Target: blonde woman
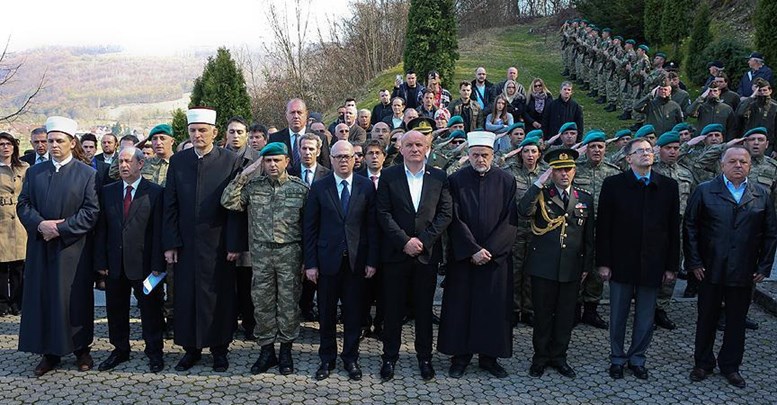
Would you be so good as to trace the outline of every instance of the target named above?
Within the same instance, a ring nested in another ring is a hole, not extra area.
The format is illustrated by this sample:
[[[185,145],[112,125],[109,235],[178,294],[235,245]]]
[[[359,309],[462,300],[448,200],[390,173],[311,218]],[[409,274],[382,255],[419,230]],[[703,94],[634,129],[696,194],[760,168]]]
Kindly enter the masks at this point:
[[[529,94],[525,111],[523,118],[528,127],[536,129],[541,129],[542,125],[541,125],[544,108],[552,101],[552,94],[548,89],[544,82],[541,78],[536,78],[532,80],[528,94]]]

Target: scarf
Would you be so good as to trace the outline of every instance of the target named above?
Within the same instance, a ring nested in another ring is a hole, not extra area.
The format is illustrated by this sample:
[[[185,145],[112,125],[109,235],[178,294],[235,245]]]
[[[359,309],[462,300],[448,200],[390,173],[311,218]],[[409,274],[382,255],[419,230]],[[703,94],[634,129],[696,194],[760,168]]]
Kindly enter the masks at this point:
[[[532,95],[535,101],[535,105],[534,107],[536,112],[541,114],[544,110],[545,103],[547,95],[545,92],[533,92]]]

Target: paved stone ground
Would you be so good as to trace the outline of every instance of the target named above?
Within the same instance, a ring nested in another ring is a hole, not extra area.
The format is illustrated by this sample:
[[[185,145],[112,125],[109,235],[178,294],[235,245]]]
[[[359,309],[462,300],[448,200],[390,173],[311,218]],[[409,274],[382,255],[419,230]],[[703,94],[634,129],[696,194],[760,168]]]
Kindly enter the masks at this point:
[[[139,321],[134,321],[132,328],[133,359],[110,372],[77,372],[72,355],[64,359],[61,368],[37,379],[31,373],[40,357],[16,351],[19,317],[0,318],[0,403],[139,403],[146,404],[169,403],[373,403],[553,403],[576,404],[645,403],[754,404],[777,403],[777,389],[772,368],[777,360],[777,319],[754,305],[750,314],[762,327],[756,331],[748,331],[746,354],[742,373],[749,383],[746,389],[732,388],[718,373],[702,383],[691,384],[687,378],[692,362],[692,350],[695,321],[695,303],[692,299],[672,302],[670,315],[680,325],[676,331],[657,330],[647,361],[651,376],[647,382],[634,378],[628,370],[625,379],[613,382],[608,376],[608,337],[606,332],[583,325],[575,329],[570,350],[570,362],[578,374],[577,379],[569,380],[550,370],[540,379],[527,376],[531,353],[531,329],[523,325],[515,329],[514,357],[501,361],[511,376],[502,380],[494,379],[471,364],[463,378],[458,380],[447,377],[448,359],[436,353],[433,363],[438,375],[435,381],[423,382],[418,375],[411,342],[412,326],[405,326],[403,345],[396,378],[389,383],[381,383],[378,376],[381,347],[378,341],[369,338],[363,342],[361,364],[365,376],[361,382],[350,382],[340,365],[328,380],[317,382],[312,377],[318,365],[316,323],[306,323],[294,353],[297,374],[282,377],[276,371],[258,376],[250,375],[249,369],[259,352],[254,343],[235,340],[230,353],[231,367],[226,373],[214,373],[211,368],[211,357],[205,354],[201,363],[188,372],[179,373],[172,369],[181,355],[181,348],[166,342],[166,370],[159,374],[149,374],[142,350]],[[111,347],[107,339],[107,324],[104,308],[96,308],[96,340],[92,351],[96,364],[108,357]],[[610,309],[605,304],[601,309],[605,317]]]

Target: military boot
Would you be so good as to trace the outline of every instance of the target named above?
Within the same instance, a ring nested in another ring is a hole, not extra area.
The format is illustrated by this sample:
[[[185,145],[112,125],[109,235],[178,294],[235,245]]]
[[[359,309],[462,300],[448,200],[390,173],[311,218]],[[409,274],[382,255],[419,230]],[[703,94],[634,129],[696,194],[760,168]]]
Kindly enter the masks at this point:
[[[569,69],[565,69],[561,74],[563,76],[568,76],[570,74]]]
[[[292,342],[288,342],[286,343],[281,343],[280,348],[278,364],[280,374],[284,375],[288,375],[294,372],[293,362],[291,354]]]
[[[587,93],[588,98],[589,97],[595,98],[598,97],[598,90],[596,89],[594,89]]]
[[[569,78],[569,80],[574,82],[578,79],[577,78],[576,74],[571,74]]]
[[[656,326],[669,330],[673,330],[676,328],[676,324],[669,318],[665,310],[661,309],[656,309],[655,312],[654,319]]]
[[[617,108],[615,104],[614,103],[610,103],[605,107],[604,111],[609,112],[614,112],[616,109]]]
[[[597,311],[598,304],[594,302],[588,302],[584,304],[584,309],[583,314],[581,319],[582,323],[584,323],[600,329],[608,329],[608,324],[600,316]]]
[[[606,102],[606,96],[601,95],[595,102],[597,104],[605,104]]]
[[[251,368],[251,374],[258,374],[267,372],[270,368],[278,364],[278,359],[273,344],[269,344],[261,347],[260,356]]]
[[[632,119],[632,117],[631,110],[624,110],[622,114],[619,116],[618,117],[619,120],[628,120]]]

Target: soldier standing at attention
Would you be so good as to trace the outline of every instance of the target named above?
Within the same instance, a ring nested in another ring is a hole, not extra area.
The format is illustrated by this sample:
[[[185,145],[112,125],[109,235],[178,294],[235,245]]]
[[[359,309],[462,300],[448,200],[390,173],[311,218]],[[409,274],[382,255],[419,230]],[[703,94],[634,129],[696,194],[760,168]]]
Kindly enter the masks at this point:
[[[250,209],[250,230],[249,247],[252,259],[253,277],[251,293],[255,311],[257,341],[261,348],[260,356],[251,368],[253,374],[265,373],[270,367],[278,365],[280,374],[287,375],[294,371],[291,353],[292,343],[299,336],[301,312],[298,304],[301,293],[302,249],[302,217],[308,189],[304,182],[298,178],[287,174],[286,169],[290,161],[287,146],[280,142],[273,142],[266,145],[260,153],[260,158],[243,170],[225,189],[221,199],[222,205],[227,209],[241,211]],[[280,342],[280,355],[276,356],[274,342]],[[257,175],[252,175],[261,167],[262,171]]]

